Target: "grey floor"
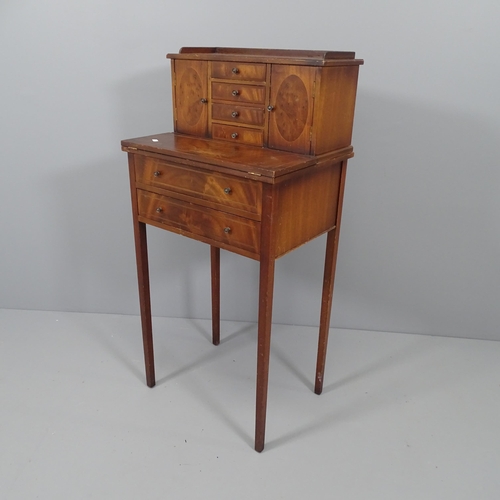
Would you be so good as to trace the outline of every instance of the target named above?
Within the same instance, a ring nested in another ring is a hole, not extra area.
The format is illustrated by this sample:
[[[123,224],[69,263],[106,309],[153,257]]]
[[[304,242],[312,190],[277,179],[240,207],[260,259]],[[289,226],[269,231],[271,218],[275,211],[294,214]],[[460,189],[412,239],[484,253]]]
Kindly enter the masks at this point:
[[[469,340],[390,333],[332,330],[324,393],[317,397],[312,391],[317,329],[274,325],[271,364],[266,448],[261,455],[253,451],[256,333],[255,324],[223,322],[223,341],[217,349],[209,343],[210,322],[154,318],[158,386],[150,390],[144,383],[139,317],[127,316],[0,310],[0,499],[233,499],[454,499],[500,499],[500,342]]]

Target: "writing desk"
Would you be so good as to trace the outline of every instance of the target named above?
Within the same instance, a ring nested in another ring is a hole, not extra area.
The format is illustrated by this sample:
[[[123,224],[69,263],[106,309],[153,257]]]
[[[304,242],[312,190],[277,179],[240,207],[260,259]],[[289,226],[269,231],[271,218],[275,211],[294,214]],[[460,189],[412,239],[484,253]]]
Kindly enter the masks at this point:
[[[257,260],[260,264],[257,369],[255,448],[259,452],[264,449],[275,260],[321,234],[327,233],[327,238],[315,386],[316,394],[322,392],[347,161],[354,154],[350,143],[358,65],[363,61],[354,60],[354,53],[324,53],[300,51],[272,51],[260,49],[182,49],[181,54],[168,56],[174,59],[173,74],[175,132],[122,141],[122,148],[128,155],[147,385],[153,388],[155,381],[146,228],[148,224],[210,244],[212,292],[212,340],[216,346],[220,339],[220,248]],[[329,139],[320,128],[322,120],[338,133]],[[328,90],[331,86],[338,96],[328,97]],[[313,132],[312,119],[315,115],[317,125]],[[230,122],[241,117],[247,122]]]

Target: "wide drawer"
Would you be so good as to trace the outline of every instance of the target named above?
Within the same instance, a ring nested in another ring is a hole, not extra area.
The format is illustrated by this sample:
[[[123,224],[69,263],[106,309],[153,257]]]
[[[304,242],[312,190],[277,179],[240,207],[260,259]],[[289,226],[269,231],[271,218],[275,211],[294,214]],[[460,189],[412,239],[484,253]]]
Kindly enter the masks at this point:
[[[138,205],[138,216],[170,227],[175,231],[195,238],[199,236],[206,239],[221,243],[226,247],[238,248],[252,254],[258,254],[260,249],[260,222],[248,219],[180,200],[138,189],[137,193]]]
[[[212,137],[215,139],[219,139],[262,147],[263,145],[263,130],[246,128],[238,126],[215,124],[212,125]]]
[[[261,211],[262,187],[260,182],[231,176],[218,173],[199,170],[159,159],[154,157],[148,157],[140,155],[135,155],[135,168],[136,182],[174,191],[177,193],[219,205],[223,208],[231,208],[259,215]]]
[[[242,123],[250,125],[263,126],[265,121],[265,111],[263,107],[259,108],[258,107],[244,106],[233,104],[228,104],[214,103],[212,106],[212,120],[231,121],[237,123]]]
[[[238,102],[264,104],[265,101],[266,87],[262,86],[241,84],[237,82],[231,83],[226,83],[212,82],[212,99],[217,100],[222,100]]]
[[[266,64],[249,64],[234,62],[212,62],[212,70],[211,74],[213,78],[239,80],[265,82],[266,80]]]

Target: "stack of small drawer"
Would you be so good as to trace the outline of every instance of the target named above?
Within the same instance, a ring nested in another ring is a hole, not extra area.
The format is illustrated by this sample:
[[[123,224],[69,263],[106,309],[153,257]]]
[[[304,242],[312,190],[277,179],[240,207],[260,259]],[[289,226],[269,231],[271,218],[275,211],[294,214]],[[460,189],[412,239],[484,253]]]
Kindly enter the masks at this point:
[[[266,64],[254,64],[230,62],[212,62],[211,69],[210,89],[211,93],[211,111],[212,138],[234,141],[255,146],[264,146],[264,132],[266,123],[265,106],[268,88],[266,84],[267,76]]]

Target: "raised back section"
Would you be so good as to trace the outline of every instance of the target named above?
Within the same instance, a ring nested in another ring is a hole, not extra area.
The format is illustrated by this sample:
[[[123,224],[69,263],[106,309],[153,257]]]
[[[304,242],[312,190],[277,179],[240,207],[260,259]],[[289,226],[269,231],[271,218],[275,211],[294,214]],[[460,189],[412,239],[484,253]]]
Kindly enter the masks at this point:
[[[166,55],[172,60],[172,71],[174,114],[174,130],[179,133],[311,155],[319,155],[349,147],[351,142],[358,74],[359,67],[364,61],[355,58],[355,52],[221,47],[183,47],[179,53]]]

